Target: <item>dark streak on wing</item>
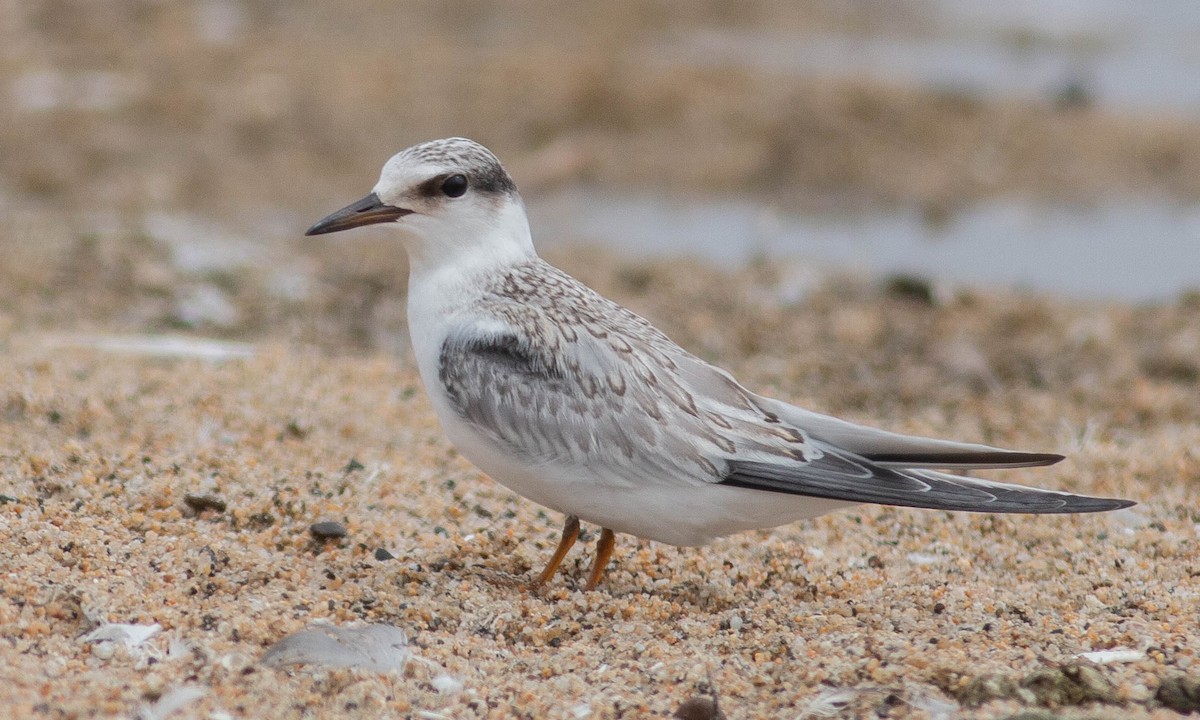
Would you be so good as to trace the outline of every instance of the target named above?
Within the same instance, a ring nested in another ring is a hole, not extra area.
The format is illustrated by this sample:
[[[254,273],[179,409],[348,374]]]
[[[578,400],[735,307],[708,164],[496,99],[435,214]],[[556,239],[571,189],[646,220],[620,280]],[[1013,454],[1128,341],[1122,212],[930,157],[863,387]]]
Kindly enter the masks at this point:
[[[584,451],[591,447],[590,438],[573,431],[567,423],[558,424],[547,419],[567,416],[578,417],[579,413],[567,407],[574,395],[571,381],[564,376],[563,370],[516,335],[497,334],[446,339],[442,346],[439,359],[439,379],[458,415],[497,443],[517,455],[538,461],[570,455],[572,443]]]
[[[478,424],[495,422],[497,418],[482,412],[481,404],[493,404],[497,401],[508,401],[515,388],[520,396],[520,386],[526,381],[544,384],[550,391],[561,392],[566,381],[563,371],[511,333],[457,340],[448,338],[443,344],[439,358],[439,378],[460,415]]]
[[[516,335],[505,334],[487,338],[477,338],[459,344],[458,351],[464,355],[476,354],[481,362],[494,363],[516,373],[557,380],[563,380],[564,376],[560,369],[548,362],[522,343]],[[447,356],[453,346],[449,343],[443,347],[441,369],[443,373],[448,371]]]
[[[871,462],[825,446],[825,455],[807,463],[776,463],[730,460],[728,471],[721,483],[730,486],[831,499],[930,509],[1003,513],[1082,513],[1114,510],[1136,504],[1125,500],[1089,497],[1019,486],[993,483],[938,472],[915,470],[903,471],[875,465]]]
[[[927,452],[896,452],[863,454],[864,458],[878,464],[897,467],[978,468],[995,468],[1006,467],[1011,468],[1049,466],[1061,461],[1066,458],[1060,454],[1008,451],[998,451],[994,453],[980,452],[925,451]]]

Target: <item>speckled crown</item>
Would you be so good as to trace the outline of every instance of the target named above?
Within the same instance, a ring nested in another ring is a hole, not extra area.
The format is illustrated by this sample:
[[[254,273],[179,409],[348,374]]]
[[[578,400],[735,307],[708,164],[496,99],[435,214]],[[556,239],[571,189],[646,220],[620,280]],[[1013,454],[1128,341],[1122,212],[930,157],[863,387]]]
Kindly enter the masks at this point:
[[[455,137],[428,141],[413,146],[400,153],[402,157],[415,163],[439,165],[467,175],[473,180],[472,185],[478,190],[484,192],[516,194],[517,189],[515,184],[496,156],[484,146],[467,138]]]

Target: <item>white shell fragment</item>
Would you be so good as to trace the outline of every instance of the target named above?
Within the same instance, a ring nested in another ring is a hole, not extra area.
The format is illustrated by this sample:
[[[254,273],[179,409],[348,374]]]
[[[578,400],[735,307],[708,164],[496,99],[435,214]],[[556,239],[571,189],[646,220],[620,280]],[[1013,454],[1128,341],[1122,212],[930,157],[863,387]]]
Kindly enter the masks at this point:
[[[146,625],[111,623],[105,623],[83,637],[83,641],[96,643],[105,642],[119,643],[132,648],[140,645],[160,632],[162,628],[160,624]]]
[[[164,720],[175,713],[207,695],[206,691],[200,687],[192,686],[179,686],[162,695],[153,705],[143,708],[137,715],[138,720]]]
[[[287,636],[268,649],[261,660],[262,664],[269,666],[308,665],[343,668],[359,668],[380,672],[402,671],[411,655],[407,646],[407,639],[403,631],[390,625],[375,624],[361,627],[318,626]]]
[[[1101,665],[1137,662],[1146,659],[1146,653],[1143,651],[1125,648],[1116,648],[1114,649],[1080,653],[1076,657]]]

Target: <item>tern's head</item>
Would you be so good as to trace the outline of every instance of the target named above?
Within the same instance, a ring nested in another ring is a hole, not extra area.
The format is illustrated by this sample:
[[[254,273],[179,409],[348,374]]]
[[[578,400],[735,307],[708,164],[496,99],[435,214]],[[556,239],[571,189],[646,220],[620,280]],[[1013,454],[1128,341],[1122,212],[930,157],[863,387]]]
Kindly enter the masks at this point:
[[[497,158],[484,146],[465,138],[451,138],[418,144],[395,155],[384,166],[373,192],[364,198],[327,216],[308,229],[306,235],[324,234],[372,224],[388,223],[403,232],[412,260],[423,263],[449,260],[463,261],[462,254],[467,253],[479,260],[527,256],[533,253],[524,207],[515,185]]]

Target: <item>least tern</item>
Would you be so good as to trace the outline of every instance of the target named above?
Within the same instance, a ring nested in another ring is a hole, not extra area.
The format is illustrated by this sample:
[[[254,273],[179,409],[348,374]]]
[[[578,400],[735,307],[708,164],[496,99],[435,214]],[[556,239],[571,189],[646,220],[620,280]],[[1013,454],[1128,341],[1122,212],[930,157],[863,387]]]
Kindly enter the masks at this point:
[[[1134,503],[962,477],[941,471],[1045,466],[1064,459],[1056,454],[1011,451],[983,445],[903,435],[847,422],[752,393],[726,372],[685,351],[647,321],[542,260],[535,252],[523,202],[512,179],[492,152],[472,140],[453,138],[417,144],[388,159],[371,194],[315,223],[305,234],[315,235],[386,222],[399,231],[409,257],[408,324],[419,371],[445,433],[462,454],[486,474],[526,498],[567,515],[560,543],[535,584],[549,581],[578,536],[580,519],[602,528],[586,588],[595,589],[612,554],[616,531],[679,546],[698,546],[739,531],[773,527],[861,503],[995,513],[1078,513],[1114,510]]]

